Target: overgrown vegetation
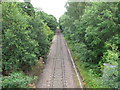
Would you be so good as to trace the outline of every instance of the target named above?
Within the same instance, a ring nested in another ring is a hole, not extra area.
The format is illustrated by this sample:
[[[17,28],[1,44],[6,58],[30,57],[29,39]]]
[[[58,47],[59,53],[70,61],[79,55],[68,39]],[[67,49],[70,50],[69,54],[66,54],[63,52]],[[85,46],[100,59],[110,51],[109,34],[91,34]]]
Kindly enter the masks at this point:
[[[51,43],[52,37],[53,39],[54,32],[57,26],[57,22],[54,16],[50,15],[47,14],[41,11],[35,10],[33,6],[28,2],[21,3],[11,2],[3,2],[1,3],[2,7],[2,72],[5,77],[5,79],[3,76],[3,87],[7,88],[16,87],[26,87],[26,86],[31,80],[32,82],[31,77],[25,76],[21,73],[16,73],[12,74],[13,72],[20,71],[27,72],[25,71],[30,71],[32,67],[36,65],[39,59],[37,58],[41,57],[45,59],[49,49]],[[17,79],[14,81],[15,77]],[[22,84],[25,83],[24,85]]]
[[[12,88],[10,87],[19,88],[28,88],[28,84],[34,82],[35,79],[36,81],[37,77],[32,77],[34,78],[24,75],[23,73],[19,72],[15,72],[13,73],[12,73],[8,76],[3,77],[2,80],[3,88]]]
[[[118,85],[120,85],[120,79],[118,75],[118,61],[120,54],[120,30],[119,32],[120,25],[119,21],[120,17],[120,3],[118,2],[111,2],[113,3],[107,2],[95,2],[97,3],[85,2],[80,3],[76,2],[69,2],[66,4],[66,8],[67,10],[63,16],[62,15],[59,21],[60,23],[60,28],[61,28],[70,46],[77,64],[78,68],[82,68],[86,75],[84,75],[86,80],[85,81],[87,85],[87,87],[95,88],[99,88],[103,87],[108,88],[118,88]],[[89,78],[86,77],[89,76]],[[82,63],[82,67],[81,65]]]

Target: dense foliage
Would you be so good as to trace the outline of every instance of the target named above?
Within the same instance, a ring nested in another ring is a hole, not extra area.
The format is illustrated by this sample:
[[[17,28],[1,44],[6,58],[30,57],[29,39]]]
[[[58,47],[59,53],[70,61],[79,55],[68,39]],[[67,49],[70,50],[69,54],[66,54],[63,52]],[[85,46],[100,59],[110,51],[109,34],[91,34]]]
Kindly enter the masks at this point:
[[[118,6],[119,6],[119,3],[116,2],[112,3],[108,2],[90,3],[91,2],[87,3],[83,2],[83,3],[74,2],[70,2],[66,4],[66,6],[67,12],[62,16],[61,17],[59,21],[60,23],[60,28],[62,29],[65,36],[73,52],[78,59],[83,65],[84,63],[84,67],[90,69],[93,74],[97,73],[95,74],[99,75],[97,76],[103,78],[104,87],[110,87],[114,88],[118,87],[120,81],[118,78],[118,58],[120,54],[120,32],[119,30],[120,26],[119,22],[120,14]],[[113,67],[116,71],[114,72],[113,73],[111,67]],[[106,72],[103,71],[106,69]],[[114,77],[114,79],[110,78],[113,77]],[[109,78],[107,77],[108,75],[109,77]],[[107,72],[107,76],[106,74]]]
[[[48,15],[48,14],[44,12],[40,12],[39,15],[40,13],[40,17],[43,21],[43,22],[47,24],[50,28],[52,30],[55,32],[57,25],[58,27],[57,19],[52,15]]]
[[[3,75],[8,75],[12,72],[17,71],[27,71],[31,69],[31,67],[35,65],[38,60],[39,57],[43,57],[45,59],[49,49],[54,33],[55,30],[57,26],[57,22],[54,16],[50,15],[48,15],[45,13],[41,11],[35,11],[33,7],[29,2],[21,3],[5,2],[0,3],[2,4],[2,71]],[[12,87],[14,81],[9,81],[10,80],[12,79],[12,76],[10,76],[3,81],[6,83],[7,83],[5,87]],[[43,16],[41,14],[45,15],[44,17],[47,18],[45,23],[44,20],[46,20],[42,18]],[[21,82],[18,82],[18,85],[19,84],[25,81],[24,80],[22,81],[21,79]],[[17,77],[18,74],[11,74]],[[10,86],[6,86],[11,84],[8,83],[12,83],[12,85]],[[20,73],[20,78],[22,78],[21,75]],[[14,85],[16,85],[15,88],[17,85],[17,83]],[[51,26],[47,25],[50,24]],[[20,80],[18,80],[15,82],[19,81]],[[8,80],[9,82],[7,82]],[[25,82],[27,82],[26,80]]]
[[[32,77],[27,76],[20,72],[16,72],[12,73],[8,76],[6,76],[2,78],[2,82],[3,86],[1,87],[6,88],[12,88],[10,87],[19,88],[28,88],[28,84],[34,81],[35,80],[37,80],[37,77],[32,78]]]

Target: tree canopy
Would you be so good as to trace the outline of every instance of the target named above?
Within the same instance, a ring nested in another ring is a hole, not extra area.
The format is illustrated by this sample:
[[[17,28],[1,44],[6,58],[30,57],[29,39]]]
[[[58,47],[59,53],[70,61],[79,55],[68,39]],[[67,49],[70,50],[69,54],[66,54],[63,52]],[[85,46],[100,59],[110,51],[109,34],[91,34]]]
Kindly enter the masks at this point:
[[[2,35],[2,57],[3,67],[2,65],[4,75],[8,74],[11,72],[18,70],[23,70],[21,71],[29,70],[34,65],[35,65],[38,60],[39,55],[40,56],[44,58],[46,58],[46,56],[48,52],[52,38],[53,38],[54,32],[57,26],[55,17],[47,14],[41,11],[35,11],[33,5],[28,2],[21,3],[11,2],[12,3],[6,2],[2,2],[2,19],[3,25],[2,30],[3,28]],[[41,15],[42,13],[43,15],[43,16]],[[44,19],[43,17],[44,15]]]
[[[118,58],[120,54],[120,29],[119,31],[120,25],[119,21],[120,17],[120,6],[119,8],[120,3],[118,2],[111,2],[113,3],[107,2],[84,2],[80,3],[76,2],[69,2],[66,4],[66,8],[67,10],[63,16],[61,16],[59,21],[60,23],[59,25],[63,32],[71,47],[73,52],[85,66],[86,67],[88,67],[94,71],[96,71],[96,68],[100,67],[99,70],[100,72],[100,68],[105,65],[102,64],[107,63],[108,63],[112,65],[118,66]],[[107,81],[106,83],[110,83],[106,85],[109,87],[117,87],[116,84],[112,85],[110,84],[114,82]],[[113,72],[112,75],[114,74],[118,78],[117,73]],[[115,83],[119,81],[120,80],[116,81],[114,80]],[[102,71],[101,74],[102,76]]]

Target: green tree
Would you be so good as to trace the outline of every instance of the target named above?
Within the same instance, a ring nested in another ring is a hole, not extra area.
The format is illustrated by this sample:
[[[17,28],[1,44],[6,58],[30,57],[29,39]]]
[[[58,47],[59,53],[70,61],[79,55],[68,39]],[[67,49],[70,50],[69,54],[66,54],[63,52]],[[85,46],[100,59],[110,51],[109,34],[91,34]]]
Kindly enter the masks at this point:
[[[33,14],[32,15],[33,11],[31,14],[25,11],[25,10],[28,10],[28,8],[26,9],[25,8],[23,9],[20,5],[23,3],[11,3],[3,2],[2,5],[2,10],[3,18],[2,16],[3,23],[2,40],[3,52],[2,50],[3,69],[3,73],[4,75],[17,70],[21,70],[25,71],[30,70],[32,66],[36,64],[37,61],[39,56],[41,56],[44,58],[45,58],[48,52],[53,35],[53,31],[47,26],[47,23],[44,23],[41,15],[39,11],[38,13],[37,11]],[[25,4],[24,2],[23,5]],[[46,31],[47,30],[49,31]]]
[[[43,21],[44,23],[48,23],[47,24],[50,28],[52,31],[53,29],[54,33],[58,25],[57,20],[53,15],[48,15],[48,14],[44,12],[40,12],[40,17]]]
[[[99,2],[87,3],[69,2],[66,4],[66,8],[67,10],[64,15],[60,17],[59,24],[64,34],[66,39],[67,39],[69,44],[72,49],[73,53],[79,58],[80,62],[82,62],[86,68],[91,69],[96,73],[101,75],[102,73],[98,67],[103,66],[103,63],[108,63],[113,62],[117,63],[116,59],[114,57],[118,58],[119,57],[120,47],[120,38],[119,40],[120,35],[119,30],[120,26],[119,21],[119,13],[120,15],[119,8],[119,2],[111,2],[113,3],[107,2]],[[118,49],[116,51],[117,53],[117,54],[113,51],[111,47],[107,47],[105,46],[109,44],[114,46]],[[115,86],[110,84],[112,86],[108,86],[113,88]],[[115,74],[116,76],[116,73],[113,73],[109,75],[111,75]],[[116,81],[112,80],[115,82],[118,84],[118,81]],[[110,62],[108,62],[108,59],[110,59]],[[110,57],[111,55],[111,59]]]
[[[17,3],[2,3],[3,10],[2,8],[3,16],[3,21],[2,42],[3,40],[2,44],[3,48],[2,52],[3,66],[3,71],[10,71],[15,70],[20,68],[25,69],[24,67],[30,67],[35,64],[35,62],[37,59],[36,54],[34,54],[38,52],[38,50],[35,50],[38,45],[38,43],[34,40],[31,39],[29,35],[31,32],[32,31],[26,29],[29,27],[28,19],[30,19],[30,17],[26,15],[21,13],[20,8],[18,8]]]

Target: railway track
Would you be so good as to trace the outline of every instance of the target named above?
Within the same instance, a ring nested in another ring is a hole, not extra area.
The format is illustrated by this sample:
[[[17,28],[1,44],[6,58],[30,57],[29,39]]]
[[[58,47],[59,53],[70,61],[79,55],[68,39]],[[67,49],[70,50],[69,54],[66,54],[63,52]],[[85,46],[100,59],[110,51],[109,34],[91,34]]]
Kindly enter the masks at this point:
[[[60,87],[65,88],[66,87],[66,83],[65,79],[66,81],[65,76],[65,72],[64,57],[62,56],[63,50],[61,43],[62,44],[61,34],[58,33],[57,38],[56,36],[57,40],[56,49],[56,54],[54,59],[53,60],[52,74],[51,83],[50,87],[52,88],[56,87],[54,88],[59,88]],[[60,65],[57,64],[58,62],[59,64]]]
[[[47,63],[44,70],[42,75],[37,85],[37,88],[77,88],[81,87],[79,86],[76,74],[71,61],[71,57],[68,52],[67,48],[66,43],[62,34],[58,31],[55,36],[53,42],[52,46],[51,47],[50,52],[48,56]]]

